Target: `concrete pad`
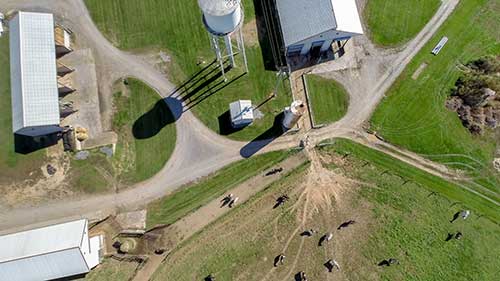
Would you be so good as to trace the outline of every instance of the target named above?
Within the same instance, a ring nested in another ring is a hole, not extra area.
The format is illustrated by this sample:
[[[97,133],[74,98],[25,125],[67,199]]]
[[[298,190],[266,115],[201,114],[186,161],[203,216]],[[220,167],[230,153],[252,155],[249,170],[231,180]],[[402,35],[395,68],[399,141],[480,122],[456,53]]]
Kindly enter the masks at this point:
[[[72,74],[72,84],[76,91],[63,98],[63,102],[73,102],[73,108],[79,111],[67,117],[60,124],[65,125],[80,126],[88,129],[89,139],[95,138],[103,131],[101,122],[97,80],[94,58],[91,49],[76,50],[60,59],[60,62],[71,68],[76,69]]]

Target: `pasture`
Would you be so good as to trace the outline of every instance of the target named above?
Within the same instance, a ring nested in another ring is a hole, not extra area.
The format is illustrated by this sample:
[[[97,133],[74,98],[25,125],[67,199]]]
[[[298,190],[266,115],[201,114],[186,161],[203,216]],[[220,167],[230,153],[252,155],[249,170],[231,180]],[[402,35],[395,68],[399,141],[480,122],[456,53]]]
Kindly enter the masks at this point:
[[[498,225],[480,211],[474,210],[475,204],[466,197],[459,203],[440,191],[433,193],[435,177],[422,172],[416,173],[410,169],[408,175],[402,174],[406,167],[399,161],[346,140],[335,140],[333,144],[314,150],[311,164],[306,164],[257,195],[182,244],[169,255],[155,274],[153,280],[201,280],[211,273],[219,280],[293,280],[298,272],[303,271],[313,280],[495,280],[499,263],[497,257],[500,253],[498,248],[500,229]],[[449,222],[455,212],[470,208],[473,214],[466,220],[459,219],[453,223]],[[328,259],[335,259],[340,265],[340,271],[329,272],[324,265]],[[401,264],[387,267],[377,265],[381,260],[395,257]],[[283,206],[273,208],[276,198],[286,193],[290,198]],[[460,231],[465,236],[460,240],[445,241],[447,234]],[[319,237],[328,232],[333,232],[333,239],[319,246]],[[273,266],[274,258],[283,253],[286,257],[283,265]],[[306,229],[314,229],[318,232],[310,237],[299,235]],[[339,230],[339,225],[348,220],[356,220],[355,224]],[[405,184],[403,178],[409,177],[411,181]]]

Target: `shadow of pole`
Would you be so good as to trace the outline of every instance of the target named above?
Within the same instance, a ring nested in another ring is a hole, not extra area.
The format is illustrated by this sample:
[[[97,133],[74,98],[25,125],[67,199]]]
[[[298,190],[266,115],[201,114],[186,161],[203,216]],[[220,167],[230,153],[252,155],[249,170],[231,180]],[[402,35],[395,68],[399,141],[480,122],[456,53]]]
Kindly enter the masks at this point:
[[[287,130],[282,126],[282,122],[284,115],[283,111],[275,117],[274,121],[273,126],[260,135],[240,149],[240,155],[245,158],[249,158],[255,154],[274,140],[279,137],[283,135]]]

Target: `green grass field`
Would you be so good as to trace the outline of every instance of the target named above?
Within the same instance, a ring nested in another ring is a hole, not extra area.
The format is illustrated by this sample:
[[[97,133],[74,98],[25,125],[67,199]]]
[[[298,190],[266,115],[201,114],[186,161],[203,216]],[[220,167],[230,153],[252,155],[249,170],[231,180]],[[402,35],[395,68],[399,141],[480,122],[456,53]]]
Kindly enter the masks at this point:
[[[213,60],[214,56],[201,20],[201,14],[196,0],[179,1],[175,0],[146,0],[142,1],[128,0],[84,0],[93,19],[102,32],[119,48],[140,52],[155,50],[165,50],[172,55],[174,61],[169,76],[175,82],[180,85],[194,74]],[[255,121],[253,125],[236,132],[226,132],[222,129],[219,120],[223,118],[230,102],[240,99],[251,99],[255,105],[265,100],[274,89],[276,84],[276,77],[275,72],[266,70],[259,45],[247,44],[246,48],[250,72],[216,93],[208,88],[220,82],[220,78],[210,83],[203,85],[204,81],[210,78],[203,78],[184,95],[193,95],[193,98],[200,97],[192,104],[197,104],[192,109],[197,116],[211,129],[222,134],[226,134],[231,138],[242,140],[252,140],[272,126],[275,116],[292,101],[288,87],[280,87],[278,98],[270,101],[259,108],[264,117]],[[255,16],[252,0],[244,1],[246,22],[252,23]],[[230,76],[236,77],[242,72],[241,63],[236,69],[232,70]],[[258,41],[253,35],[248,35],[247,41]],[[197,65],[201,60],[207,63]],[[203,100],[202,96],[209,97]],[[241,56],[237,57],[241,62]],[[213,73],[219,71],[215,69]]]
[[[436,12],[439,6],[441,1],[437,0],[408,0],[404,1],[392,0],[369,0],[363,13],[364,19],[369,29],[368,33],[372,41],[378,45],[387,47],[391,47],[403,44],[412,39],[420,31]]]
[[[283,151],[278,151],[256,156],[249,159],[241,160],[222,169],[200,182],[190,186],[187,186],[176,192],[150,204],[148,207],[147,218],[147,224],[148,228],[163,224],[171,224],[206,204],[241,183],[248,179],[280,162],[290,155],[291,152]]]
[[[305,77],[309,96],[314,118],[315,125],[326,124],[332,123],[341,119],[346,114],[349,103],[349,97],[347,92],[342,85],[333,80],[326,79],[315,75],[309,75]]]
[[[294,280],[294,274],[304,270],[310,280],[437,280],[496,280],[498,270],[500,249],[494,246],[500,244],[500,226],[473,210],[467,221],[449,222],[454,213],[463,208],[469,208],[469,197],[459,205],[441,194],[430,195],[428,175],[416,174],[413,182],[403,185],[399,174],[403,171],[401,162],[356,144],[343,140],[337,140],[334,145],[318,149],[326,167],[356,180],[358,188],[351,188],[340,196],[337,202],[330,205],[318,204],[314,191],[305,192],[300,184],[307,178],[308,165],[303,166],[280,181],[275,183],[249,201],[241,205],[182,244],[170,254],[155,274],[153,280],[201,280],[211,273],[219,280]],[[339,262],[341,270],[329,274],[323,263],[332,258]],[[290,199],[283,208],[273,209],[276,197],[284,193],[289,194]],[[333,231],[333,240],[318,248],[318,237],[329,231]],[[400,260],[400,265],[388,267],[377,266],[380,260],[394,258]],[[320,232],[311,238],[301,237],[298,233],[311,227]],[[284,265],[273,267],[274,257],[283,252],[287,256]],[[461,240],[444,241],[448,233],[461,231],[464,236]],[[353,218],[358,222],[344,230],[335,230],[340,223]],[[348,158],[342,157],[346,151],[352,152]]]
[[[496,194],[500,191],[500,176],[492,170],[492,162],[497,143],[493,132],[487,132],[484,136],[474,137],[462,125],[455,113],[447,110],[443,105],[460,73],[458,66],[485,55],[500,53],[500,16],[500,0],[469,0],[460,2],[455,11],[430,41],[413,60],[388,92],[387,97],[378,107],[371,120],[372,128],[390,142],[423,155],[432,160],[447,164],[453,167],[468,171],[475,181]],[[438,56],[431,55],[430,51],[444,35],[450,39]],[[410,77],[423,62],[428,65],[415,81]],[[481,192],[489,193],[480,188]]]
[[[29,174],[41,175],[40,168],[43,164],[45,157],[45,149],[26,155],[19,154],[15,152],[14,135],[12,132],[12,115],[11,102],[10,79],[9,44],[8,36],[5,35],[0,38],[0,183],[8,184],[18,180],[25,180]]]
[[[176,141],[176,129],[172,114],[166,104],[156,92],[142,82],[135,79],[127,79],[128,84],[126,93],[122,92],[115,93],[114,98],[114,106],[116,110],[113,120],[113,129],[118,133],[119,137],[113,163],[116,172],[120,180],[126,183],[134,183],[148,179],[154,175],[163,168],[174,150]]]

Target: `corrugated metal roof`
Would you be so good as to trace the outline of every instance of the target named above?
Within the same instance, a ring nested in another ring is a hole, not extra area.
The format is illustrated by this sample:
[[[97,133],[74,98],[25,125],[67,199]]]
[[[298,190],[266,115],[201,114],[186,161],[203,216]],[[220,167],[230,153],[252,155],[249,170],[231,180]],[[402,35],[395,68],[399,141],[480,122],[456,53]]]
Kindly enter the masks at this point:
[[[80,247],[84,234],[87,230],[87,221],[83,218],[82,220],[74,221],[21,232],[0,236],[0,263],[55,252],[77,247]]]
[[[11,61],[11,69],[13,120],[13,128],[14,132],[24,127],[51,125],[59,125],[59,111],[55,49],[54,32],[54,23],[52,14],[21,12],[11,21],[11,41],[10,45]]]
[[[276,0],[285,46],[289,46],[314,36],[330,30],[337,30],[351,33],[362,34],[363,32],[355,0]]]
[[[285,46],[289,46],[315,35],[336,28],[336,23],[331,0],[276,0]]]

